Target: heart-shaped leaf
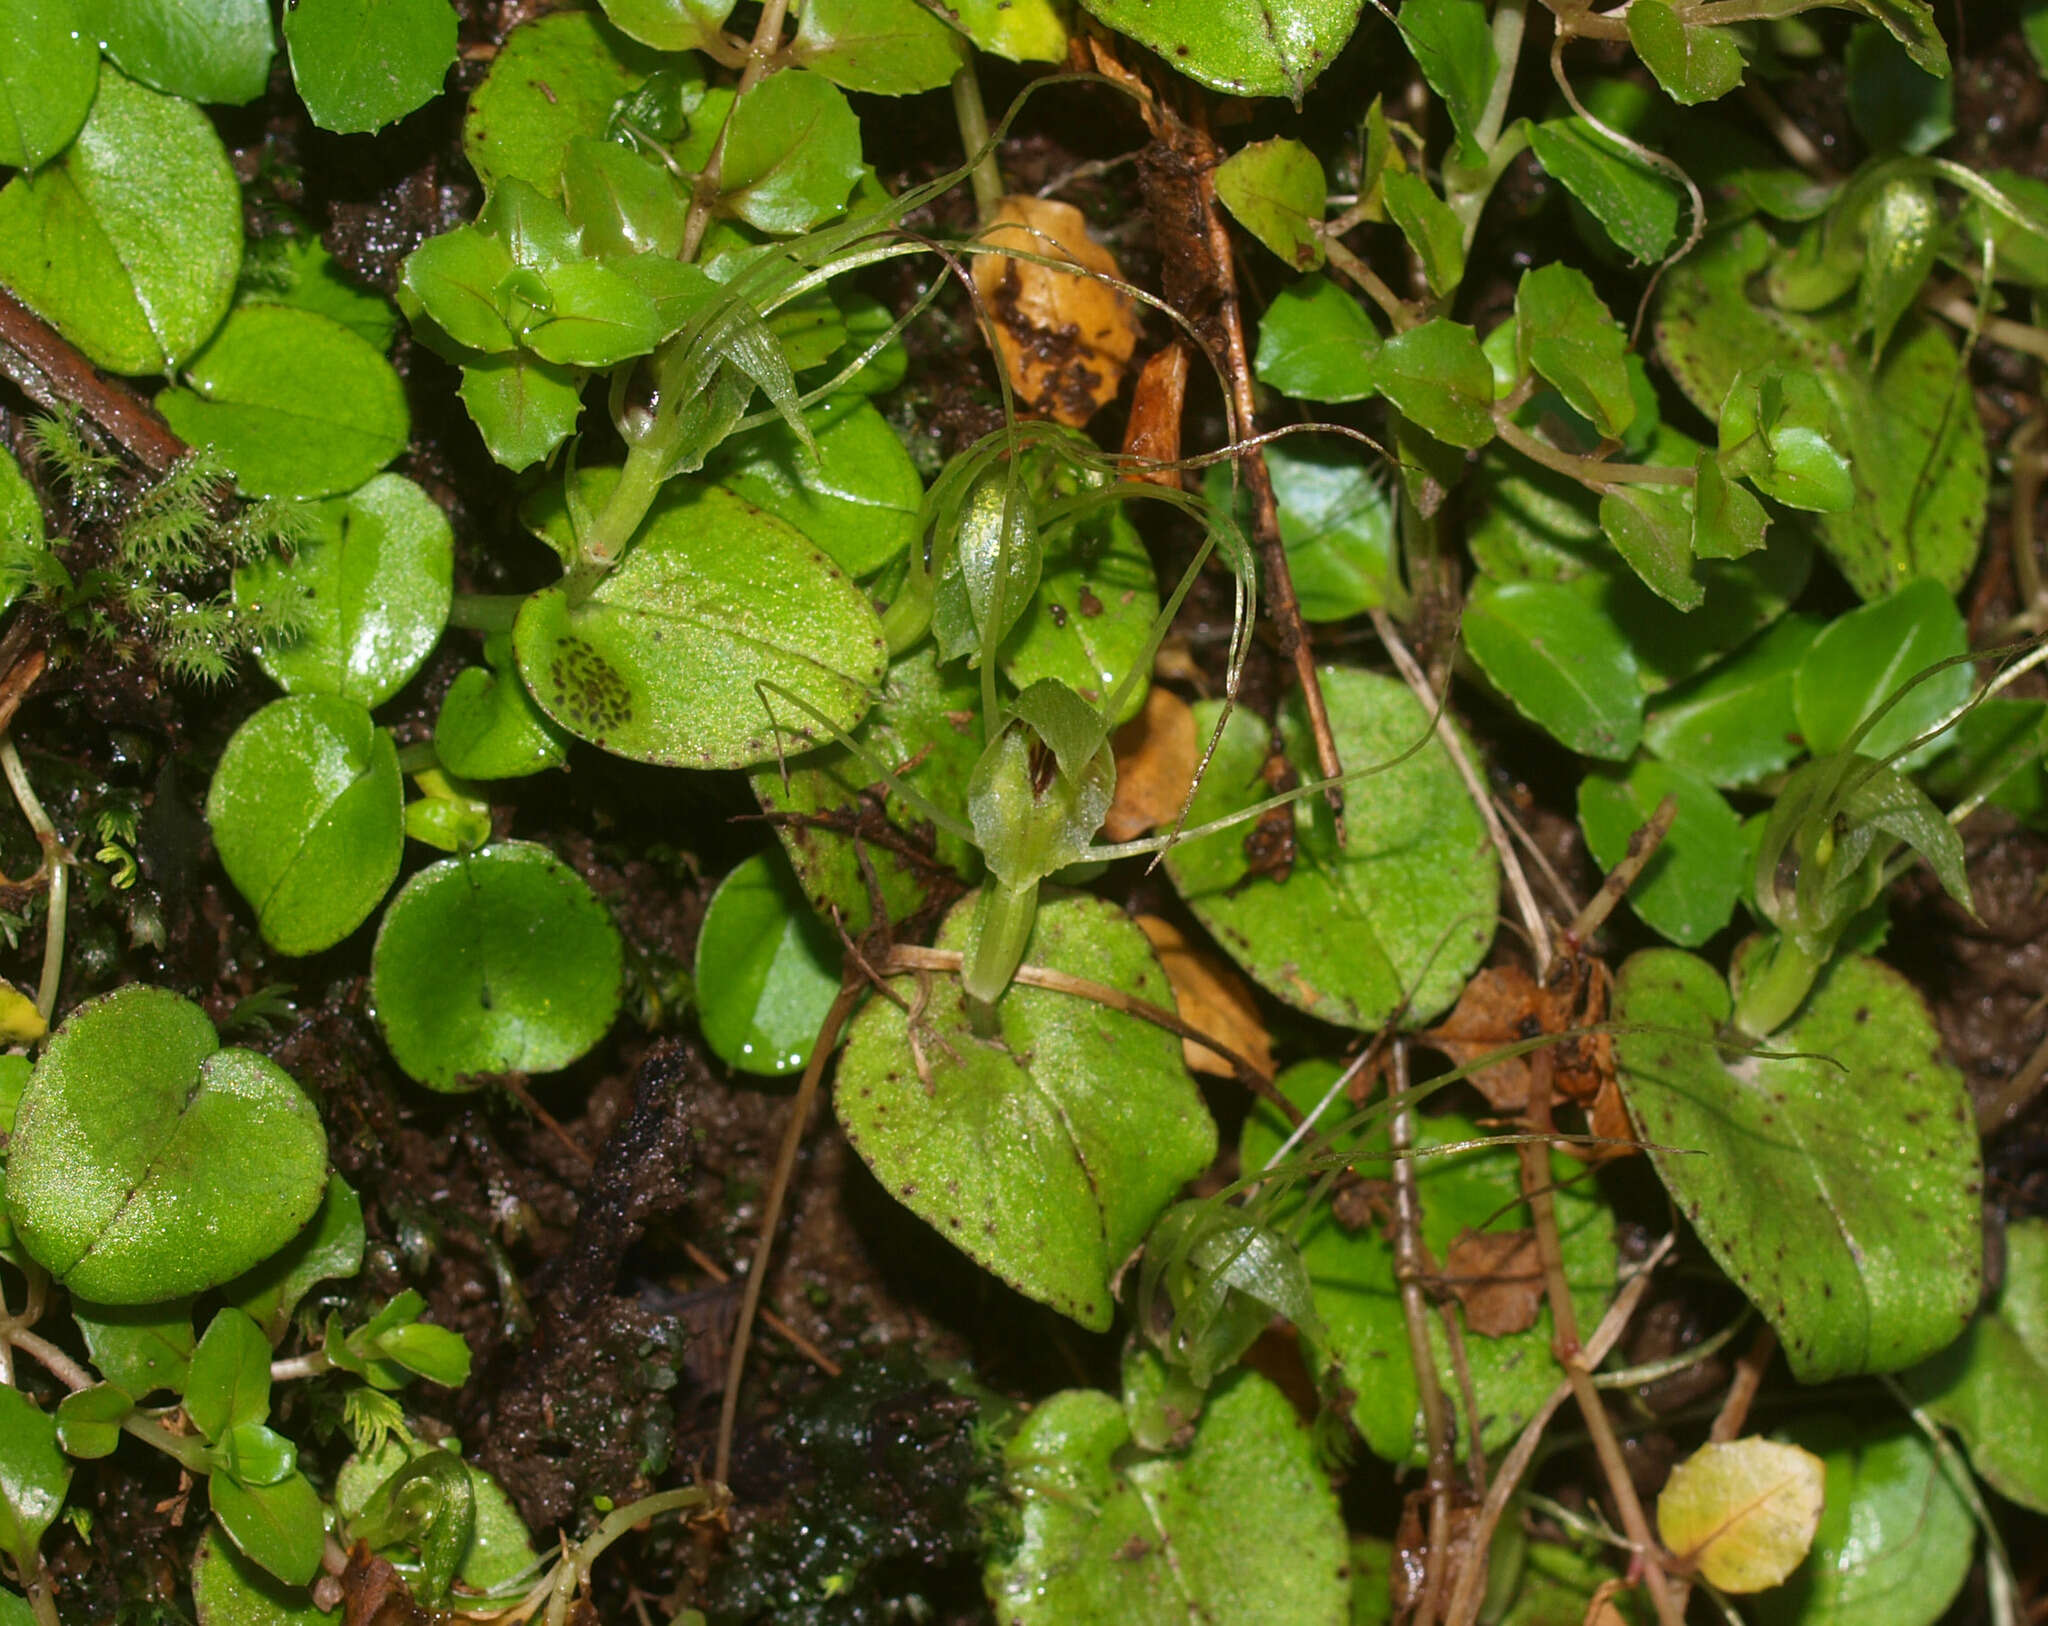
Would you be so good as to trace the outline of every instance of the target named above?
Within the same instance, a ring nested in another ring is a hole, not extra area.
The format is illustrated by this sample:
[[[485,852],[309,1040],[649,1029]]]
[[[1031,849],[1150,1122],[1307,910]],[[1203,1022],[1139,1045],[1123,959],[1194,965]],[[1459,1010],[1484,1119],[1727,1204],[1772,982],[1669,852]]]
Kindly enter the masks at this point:
[[[235,572],[236,601],[255,606],[282,600],[297,609],[303,629],[295,640],[258,650],[263,667],[288,693],[337,695],[374,708],[402,688],[431,652],[446,623],[452,593],[453,539],[447,516],[418,485],[398,475],[377,475],[346,497],[319,504],[313,534],[299,544],[289,561],[270,557]]]
[[[1206,1167],[1215,1153],[1216,1130],[1183,1063],[1179,1039],[1137,1018],[1067,993],[1013,984],[997,1005],[1000,1033],[994,1041],[975,1034],[955,978],[936,979],[914,1022],[896,1004],[875,1000],[854,1020],[837,1075],[834,1100],[849,1139],[888,1191],[974,1260],[1021,1291],[1092,1329],[1107,1329],[1114,1313],[1111,1279],[1182,1184]],[[1143,934],[1107,902],[1076,896],[1040,902],[1025,959],[1163,1006],[1173,997]],[[976,908],[971,898],[952,910],[939,934],[940,948],[965,947]]]
[[[1902,976],[1872,959],[1845,958],[1825,971],[1799,1016],[1773,1038],[1774,1056],[1722,1056],[1715,1044],[1733,1009],[1728,987],[1706,962],[1671,949],[1632,956],[1619,976],[1614,1006],[1622,1083],[1661,1177],[1713,1256],[1777,1329],[1795,1376],[1805,1382],[1908,1366],[1955,1340],[1975,1311],[1981,1267],[1981,1159],[1964,1080],[1948,1062],[1920,996]]]
[[[1251,860],[1259,845],[1247,836],[1270,827],[1250,823],[1175,846],[1165,859],[1169,875],[1198,918],[1253,978],[1282,1000],[1329,1021],[1370,1031],[1397,1014],[1402,1025],[1422,1024],[1451,1003],[1493,936],[1500,874],[1483,826],[1440,738],[1426,740],[1431,716],[1400,681],[1350,668],[1324,667],[1320,673],[1341,760],[1349,772],[1389,763],[1388,771],[1358,782],[1347,799],[1345,842],[1339,846],[1324,799],[1312,796],[1276,813],[1294,850],[1291,872],[1259,874]],[[1228,815],[1270,795],[1266,730],[1242,710],[1232,713],[1189,814],[1190,827]],[[1297,695],[1289,695],[1278,722],[1288,764],[1303,779],[1318,773],[1306,712]],[[1196,707],[1198,730],[1207,738],[1218,712],[1215,702]]]
[[[1185,1452],[1153,1456],[1136,1451],[1124,1410],[1112,1396],[1092,1389],[1057,1393],[1034,1411],[1003,1452],[1006,1477],[1020,1510],[1016,1548],[990,1566],[988,1585],[1001,1626],[1032,1626],[1055,1619],[1065,1626],[1178,1626],[1193,1620],[1259,1622],[1263,1626],[1330,1626],[1349,1617],[1347,1549],[1337,1501],[1318,1462],[1314,1445],[1281,1390],[1255,1372],[1239,1371],[1211,1395]]]
[[[719,88],[707,94],[676,157],[687,168],[702,168],[728,112],[732,108],[721,173],[720,208],[757,230],[778,234],[799,234],[841,213],[863,171],[860,124],[842,92],[822,74],[792,68],[763,79],[734,107],[731,92]]]
[[[468,668],[458,674],[444,698],[435,724],[434,745],[439,761],[448,772],[466,780],[492,780],[521,777],[563,764],[569,740],[535,705],[511,658],[509,638],[499,635],[486,647],[492,666]]]
[[[624,562],[580,605],[572,608],[560,586],[532,595],[520,611],[513,639],[520,670],[537,705],[564,729],[618,755],[677,766],[730,768],[771,760],[784,751],[819,733],[813,713],[759,687],[770,683],[794,695],[839,728],[850,728],[866,711],[885,670],[886,650],[878,619],[866,597],[794,528],[720,487],[673,480],[655,503]],[[538,519],[542,530],[566,543],[572,535],[556,489]],[[618,476],[615,470],[585,470],[579,479],[588,504],[599,506]]]
[[[385,913],[372,956],[371,993],[378,1022],[397,1062],[410,1076],[438,1090],[473,1089],[487,1074],[550,1072],[568,1066],[602,1039],[616,1016],[622,993],[623,948],[610,913],[578,875],[542,846],[508,841],[437,863],[410,879]]]
[[[18,174],[0,192],[0,280],[102,367],[129,374],[170,373],[206,342],[230,307],[242,251],[241,193],[219,137],[197,106],[138,86],[110,68],[102,68],[91,114],[59,162],[35,175]]]
[[[189,386],[162,391],[155,404],[179,434],[194,445],[212,445],[236,475],[239,487],[250,495],[316,497],[355,490],[404,449],[411,427],[403,386],[389,362],[357,334],[324,316],[285,306],[251,305],[237,311],[187,370]]]
[[[403,784],[393,743],[359,703],[324,695],[277,700],[248,719],[230,739],[208,792],[207,815],[223,866],[256,913],[266,940],[283,954],[312,954],[338,943],[366,919],[395,879],[403,845]]]
[[[888,829],[870,823],[868,789],[878,782],[877,766],[943,808],[965,807],[970,777],[984,749],[977,681],[960,667],[941,668],[929,642],[893,662],[875,708],[851,734],[867,755],[859,758],[842,746],[827,746],[791,760],[786,775],[774,764],[756,771],[751,782],[765,812],[773,815],[785,851],[815,910],[830,918],[836,909],[848,930],[858,933],[873,923],[866,874],[872,869],[890,919],[905,920],[924,903],[934,886],[973,877],[979,870],[979,854],[959,836],[932,826],[921,809],[891,790],[882,806]],[[865,852],[866,868],[856,854],[856,833]],[[920,837],[930,831],[929,856]]]
[[[135,984],[78,1007],[50,1041],[24,1094],[10,1150],[7,1198],[21,1240],[42,1265],[80,1295],[113,1305],[155,1304],[195,1294],[238,1275],[288,1243],[318,1207],[327,1179],[325,1135],[313,1105],[284,1071],[251,1050],[223,1049],[203,1010],[166,990]]]

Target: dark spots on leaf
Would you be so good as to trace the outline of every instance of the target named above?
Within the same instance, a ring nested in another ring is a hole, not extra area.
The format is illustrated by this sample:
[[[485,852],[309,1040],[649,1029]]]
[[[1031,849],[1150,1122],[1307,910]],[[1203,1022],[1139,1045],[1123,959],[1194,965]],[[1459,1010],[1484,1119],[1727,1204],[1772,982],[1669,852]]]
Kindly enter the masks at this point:
[[[1103,611],[1103,603],[1087,585],[1083,584],[1080,589],[1077,601],[1079,612],[1085,617],[1092,618],[1100,616]]]
[[[1867,1006],[1857,1008],[1853,1020],[1858,1024],[1863,1024],[1868,1022],[1871,1013]]]
[[[1821,1284],[1824,1296],[1831,1299],[1834,1295],[1834,1289],[1831,1282],[1823,1278]]]
[[[588,737],[629,724],[633,717],[633,698],[625,679],[601,653],[582,639],[571,636],[560,639],[550,660],[549,679],[565,718],[572,728]]]
[[[1048,614],[1056,627],[1062,629],[1066,627],[1068,618],[1065,606],[1056,601],[1048,601]]]
[[[914,1183],[907,1183],[899,1189],[900,1196],[906,1200],[914,1197],[918,1189]]]

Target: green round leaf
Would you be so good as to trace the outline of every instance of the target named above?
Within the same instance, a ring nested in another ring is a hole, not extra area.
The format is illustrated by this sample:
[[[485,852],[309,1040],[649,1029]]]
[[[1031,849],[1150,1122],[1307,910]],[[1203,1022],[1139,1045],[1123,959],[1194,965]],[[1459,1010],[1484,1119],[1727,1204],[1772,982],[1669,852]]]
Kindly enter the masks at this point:
[[[732,113],[721,175],[721,209],[756,229],[777,234],[798,234],[840,214],[863,171],[860,125],[843,93],[821,74],[788,68],[757,83]],[[708,93],[676,158],[687,168],[700,168],[708,157],[733,96],[722,89]]]
[[[718,43],[724,24],[733,8],[734,0],[602,0],[604,11],[616,27],[639,42],[663,51],[678,52]]]
[[[555,1072],[578,1059],[603,1038],[618,1011],[622,985],[623,946],[609,912],[577,874],[541,845],[510,841],[437,863],[410,879],[386,911],[372,957],[371,990],[378,1021],[397,1062],[414,1079],[440,1090],[464,1090],[483,1074]]]
[[[890,1192],[978,1263],[1024,1293],[1094,1330],[1107,1329],[1114,1309],[1111,1279],[1182,1184],[1207,1167],[1215,1152],[1216,1130],[1182,1061],[1179,1039],[1141,1020],[1063,993],[1013,984],[997,1005],[1000,1043],[974,1034],[956,977],[937,978],[918,1018],[918,1045],[930,1061],[928,1082],[915,1064],[904,1010],[876,999],[855,1019],[836,1075],[835,1102],[849,1140]],[[1172,997],[1144,935],[1110,904],[1077,895],[1040,902],[1025,959],[1159,1003]],[[942,949],[963,948],[976,910],[972,897],[951,911],[938,937]]]
[[[1929,1626],[1941,1619],[1969,1576],[1976,1533],[1971,1515],[1929,1443],[1907,1420],[1856,1424],[1836,1414],[1798,1416],[1784,1432],[1793,1443],[1819,1456],[1825,1467],[1825,1501],[1807,1559],[1783,1584],[1758,1596],[1753,1607],[1762,1626]]]
[[[704,1034],[713,1051],[729,1065],[746,1072],[775,1076],[801,1070],[839,987],[839,948],[830,928],[814,913],[780,851],[750,857],[725,877],[705,914],[695,956],[697,1000]]]
[[[1185,1451],[1155,1456],[1136,1452],[1123,1408],[1101,1391],[1073,1390],[1054,1395],[1033,1412],[1004,1450],[1004,1467],[1020,1526],[1016,1545],[990,1565],[987,1583],[1001,1626],[1180,1626],[1195,1620],[1281,1626],[1332,1626],[1348,1618],[1347,1548],[1337,1500],[1318,1461],[1315,1444],[1280,1389],[1253,1371],[1239,1371],[1212,1392]]]
[[[1439,318],[1392,337],[1381,346],[1372,370],[1376,389],[1418,426],[1449,445],[1470,449],[1485,445],[1495,433],[1491,410],[1494,397],[1493,372],[1471,327]]]
[[[463,364],[460,395],[493,459],[515,473],[546,457],[573,432],[582,408],[581,393],[583,375],[572,369],[559,367],[524,353]]]
[[[237,1546],[210,1527],[200,1543],[192,1568],[193,1595],[199,1626],[342,1626],[342,1610],[323,1611],[314,1606],[307,1588],[288,1586],[244,1556]]]
[[[180,1298],[161,1305],[121,1306],[95,1304],[73,1295],[71,1307],[95,1369],[129,1396],[141,1400],[160,1388],[182,1393],[197,1340],[192,1325],[192,1300]]]
[[[1339,403],[1366,399],[1376,392],[1373,365],[1384,341],[1362,304],[1328,277],[1307,276],[1279,292],[1261,319],[1254,369],[1259,379],[1293,398],[1309,401]]]
[[[1579,820],[1593,857],[1610,871],[1627,853],[1631,836],[1648,822],[1666,794],[1675,797],[1678,812],[1669,832],[1626,895],[1635,914],[1668,940],[1688,947],[1701,944],[1727,924],[1748,880],[1752,853],[1735,812],[1711,785],[1682,766],[1639,758],[1626,773],[1599,772],[1582,779],[1577,795]]]
[[[202,346],[229,310],[242,254],[241,194],[220,139],[197,106],[140,87],[111,69],[102,69],[90,116],[60,162],[37,175],[18,174],[0,193],[0,280],[100,365],[118,373],[169,373]]]
[[[1958,1342],[1906,1376],[1905,1385],[1937,1421],[1957,1431],[1979,1476],[2000,1494],[2039,1513],[2048,1513],[2048,1413],[2038,1401],[2048,1390],[2048,1218],[2017,1220],[2005,1229],[2005,1274],[1997,1298],[1978,1315]]]
[[[1372,1030],[1399,1012],[1402,1025],[1420,1025],[1452,1003],[1494,934],[1500,874],[1482,823],[1440,739],[1432,738],[1410,757],[1347,788],[1345,843],[1339,847],[1323,797],[1306,796],[1291,808],[1298,856],[1286,880],[1252,874],[1246,850],[1249,824],[1175,846],[1166,857],[1167,872],[1200,921],[1257,981],[1282,1000],[1325,1020]],[[1348,773],[1394,761],[1429,733],[1430,717],[1402,682],[1350,668],[1323,667],[1320,673],[1341,761]],[[1266,730],[1246,713],[1233,712],[1188,816],[1190,828],[1233,813],[1272,794],[1262,775],[1267,753]],[[1304,780],[1318,774],[1306,713],[1296,693],[1285,702],[1278,725],[1289,761]],[[1214,725],[1217,705],[1197,706],[1197,724],[1205,739]]]
[[[374,131],[405,116],[437,96],[457,51],[457,18],[448,0],[295,0],[285,10],[284,29],[296,85],[316,125],[324,129],[346,133]]]
[[[327,1141],[314,1107],[283,1069],[248,1049],[223,1049],[203,1010],[167,990],[132,984],[77,1008],[49,1042],[25,1094],[10,1149],[8,1200],[21,1239],[34,1257],[75,1293],[110,1305],[152,1304],[196,1294],[238,1275],[287,1244],[318,1208],[327,1181]]]
[[[1247,231],[1294,269],[1304,271],[1319,269],[1327,257],[1319,230],[1325,214],[1327,185],[1321,163],[1309,148],[1292,139],[1280,138],[1250,144],[1236,152],[1215,171],[1216,194]]]
[[[1309,84],[1327,67],[1355,30],[1361,9],[1360,0],[1266,0],[1257,7],[1215,4],[1213,0],[1081,0],[1086,9],[1105,24],[1154,51],[1182,73],[1213,89],[1240,96],[1288,96],[1298,105]]]
[[[1061,0],[950,0],[944,9],[947,17],[979,49],[1015,62],[1063,62],[1068,54],[1067,16]]]
[[[795,695],[843,729],[864,715],[885,668],[886,650],[874,610],[865,597],[794,529],[722,488],[678,479],[664,488],[626,558],[583,604],[571,610],[559,586],[531,596],[521,609],[513,638],[521,672],[536,703],[564,729],[618,755],[676,766],[737,767],[774,759],[779,722],[785,750],[822,732],[810,712],[756,686],[771,683]],[[589,502],[600,505],[617,471],[583,472]],[[566,535],[566,517],[549,510],[541,528]]]
[[[8,9],[8,50],[0,56],[0,166],[37,170],[63,150],[79,132],[92,106],[99,73],[99,58],[79,0],[20,0]]]
[[[1673,100],[1685,107],[1716,100],[1740,85],[1745,65],[1733,30],[1681,21],[1669,0],[1645,0],[1630,6],[1627,19],[1630,42],[1643,63]]]
[[[9,1554],[18,1572],[33,1573],[39,1543],[63,1505],[71,1477],[71,1465],[58,1445],[56,1419],[13,1385],[0,1386],[0,1549]]]
[[[219,1472],[209,1475],[208,1492],[214,1515],[243,1554],[276,1578],[296,1587],[308,1584],[318,1571],[325,1540],[325,1526],[320,1499],[302,1473],[292,1472],[272,1485],[251,1485]]]
[[[488,190],[507,177],[517,177],[549,197],[559,197],[563,162],[570,142],[575,136],[604,134],[615,105],[660,65],[657,58],[589,11],[560,11],[523,23],[508,36],[484,81],[471,96],[462,134],[465,154]]]
[[[1581,271],[1554,262],[1525,272],[1516,290],[1516,343],[1520,362],[1553,386],[1603,437],[1619,437],[1629,428],[1636,411],[1626,359],[1629,338]]]
[[[1310,622],[1337,622],[1385,605],[1393,575],[1394,506],[1389,493],[1351,448],[1316,447],[1297,450],[1284,441],[1265,448],[1265,457],[1278,505],[1280,530],[1303,619]]]
[[[445,694],[435,725],[434,746],[442,766],[459,778],[484,781],[520,777],[561,765],[567,754],[565,739],[533,702],[515,668],[508,660],[503,666],[464,669]]]
[[[793,60],[849,90],[900,96],[947,86],[967,55],[960,36],[917,0],[807,0],[791,50]]]
[[[1584,596],[1565,585],[1539,581],[1501,583],[1483,578],[1468,601],[1463,625],[1468,648],[1491,682],[1523,715],[1581,754],[1619,761],[1631,756],[1640,737],[1643,705],[1635,657],[1619,628]]]
[[[1618,147],[1583,119],[1570,117],[1529,125],[1530,145],[1542,167],[1588,210],[1613,241],[1637,261],[1648,265],[1663,258],[1676,239],[1681,195],[1671,182]]]
[[[1712,966],[1674,949],[1633,955],[1620,972],[1614,1008],[1622,1083],[1663,1181],[1715,1259],[1777,1329],[1795,1377],[1806,1383],[1908,1366],[1950,1343],[1975,1312],[1982,1261],[1980,1152],[1964,1081],[1942,1056],[1940,1039],[1918,993],[1897,973],[1873,960],[1846,957],[1826,969],[1799,1016],[1772,1038],[1774,1056],[1723,1056],[1714,1045],[1733,1009],[1727,986]]]
[[[1003,642],[999,658],[1002,671],[1020,691],[1046,679],[1056,679],[1093,707],[1104,707],[1126,676],[1149,659],[1152,624],[1158,613],[1157,576],[1140,535],[1123,503],[1112,503],[1044,531],[1041,572],[1032,599]],[[1120,725],[1141,710],[1148,685],[1142,678],[1129,688],[1111,726]]]
[[[86,0],[90,33],[102,42],[107,54],[127,75],[165,93],[198,102],[242,105],[264,94],[276,41],[267,0]]]
[[[362,484],[403,450],[411,428],[402,384],[389,362],[360,336],[327,317],[289,307],[254,305],[238,310],[186,370],[191,386],[168,389],[155,402],[175,431],[193,445],[212,445],[235,473],[241,489],[249,495],[315,497],[349,491]]]
[[[373,912],[397,873],[403,842],[403,786],[394,745],[359,703],[335,697],[307,696],[274,701],[246,721],[231,739],[208,790],[207,814],[223,867],[255,911],[266,942],[284,954],[313,954],[343,940]]]
[[[271,237],[250,244],[245,258],[243,298],[249,302],[281,304],[327,316],[341,323],[382,353],[388,350],[398,330],[398,315],[386,299],[351,279],[316,236]]]
[[[1373,1453],[1400,1466],[1421,1466],[1429,1455],[1390,1238],[1375,1225],[1353,1230],[1340,1223],[1326,1202],[1309,1221],[1299,1243],[1328,1343],[1313,1350],[1318,1363],[1331,1363],[1355,1396],[1352,1417]],[[1424,1245],[1434,1260],[1445,1261],[1464,1232],[1513,1233],[1529,1225],[1520,1197],[1520,1158],[1512,1143],[1469,1151],[1420,1156],[1414,1163]],[[1504,1448],[1563,1376],[1552,1354],[1552,1315],[1546,1302],[1523,1331],[1492,1337],[1465,1327],[1462,1342],[1488,1453]],[[1615,1215],[1590,1183],[1569,1178],[1576,1165],[1556,1154],[1555,1208],[1566,1275],[1582,1327],[1596,1324],[1616,1279]],[[1274,1108],[1261,1102],[1246,1123],[1239,1158],[1246,1173],[1263,1169],[1285,1139],[1289,1128]],[[1317,1061],[1290,1068],[1278,1081],[1285,1094],[1305,1111],[1319,1100],[1339,1072],[1335,1064]],[[1485,1132],[1463,1117],[1446,1115],[1418,1117],[1416,1144],[1424,1149],[1482,1138]],[[1459,1393],[1459,1379],[1441,1321],[1429,1317],[1430,1343],[1446,1396]],[[1386,1178],[1385,1130],[1366,1130],[1361,1167]],[[1517,1273],[1512,1254],[1502,1272]]]
[[[1821,756],[1850,747],[1856,728],[1929,666],[1968,651],[1967,631],[1955,602],[1939,583],[1923,579],[1832,621],[1818,634],[1800,664],[1794,683],[1794,705],[1808,749]],[[1914,685],[1853,743],[1864,756],[1882,759],[1918,736],[1969,699],[1974,679],[1968,662],[1944,668]],[[1943,736],[1902,756],[1895,765],[1903,771],[1927,760],[1944,746]]]
[[[916,535],[924,485],[903,444],[882,414],[869,403],[834,399],[827,412],[810,414],[816,457],[781,420],[726,443],[708,473],[730,491],[796,527],[850,577],[867,577],[906,549]]]
[[[1657,757],[1689,767],[1712,783],[1723,787],[1749,784],[1789,766],[1804,750],[1793,703],[1794,675],[1824,622],[1816,616],[1789,615],[1705,675],[1667,693],[1645,719],[1643,742]]]
[[[445,514],[419,486],[398,475],[379,475],[348,496],[320,503],[315,532],[287,562],[272,556],[235,572],[237,602],[255,605],[284,601],[296,604],[305,628],[294,640],[257,651],[264,670],[290,694],[334,694],[373,708],[397,692],[417,671],[441,636],[452,600],[453,535]]]

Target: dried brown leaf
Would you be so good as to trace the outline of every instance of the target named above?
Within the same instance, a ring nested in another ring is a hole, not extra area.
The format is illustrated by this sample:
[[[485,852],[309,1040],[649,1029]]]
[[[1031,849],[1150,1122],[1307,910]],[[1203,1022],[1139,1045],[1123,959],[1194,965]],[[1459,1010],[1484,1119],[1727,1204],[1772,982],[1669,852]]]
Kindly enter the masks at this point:
[[[1443,1283],[1462,1305],[1468,1329],[1483,1336],[1500,1337],[1523,1332],[1535,1323],[1545,1288],[1534,1230],[1479,1232],[1467,1228],[1453,1242],[1446,1256]]]
[[[1189,350],[1177,341],[1152,354],[1139,371],[1123,441],[1123,453],[1137,465],[1128,470],[1127,477],[1177,489],[1183,483],[1180,471],[1145,466],[1176,463],[1181,456],[1181,430],[1189,367]]]
[[[1112,277],[1120,274],[1113,254],[1088,236],[1083,216],[1070,204],[1024,195],[1003,198],[981,241],[1013,253],[977,255],[972,268],[976,286],[994,324],[1004,366],[1025,410],[1079,427],[1116,395],[1136,345],[1138,323],[1135,305],[1124,293],[1103,281],[1014,258],[1016,252],[1065,262]]]
[[[1467,984],[1455,1008],[1443,1022],[1422,1036],[1460,1066],[1470,1065],[1500,1048],[1538,1036],[1544,1031],[1539,1006],[1540,989],[1532,977],[1518,966],[1509,965],[1480,971]],[[1476,1070],[1469,1078],[1497,1112],[1510,1114],[1522,1112],[1529,1103],[1532,1082],[1529,1061],[1524,1056],[1509,1058]]]
[[[1226,1044],[1270,1077],[1273,1070],[1270,1037],[1260,1017],[1251,988],[1239,974],[1216,955],[1194,944],[1171,922],[1156,916],[1140,915],[1136,922],[1150,940],[1172,987],[1177,1011],[1184,1021]],[[1219,1076],[1232,1076],[1235,1070],[1225,1058],[1195,1041],[1183,1039],[1184,1055],[1190,1069]]]
[[[1178,818],[1192,786],[1199,763],[1200,742],[1191,708],[1169,689],[1152,687],[1140,713],[1116,732],[1113,742],[1117,777],[1114,799],[1103,823],[1103,834],[1111,842],[1129,841]]]

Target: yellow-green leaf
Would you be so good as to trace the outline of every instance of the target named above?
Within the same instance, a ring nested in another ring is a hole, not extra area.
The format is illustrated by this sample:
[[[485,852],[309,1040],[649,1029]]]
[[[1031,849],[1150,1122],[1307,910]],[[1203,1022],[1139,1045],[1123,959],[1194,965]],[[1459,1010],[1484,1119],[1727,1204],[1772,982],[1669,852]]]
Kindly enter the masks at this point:
[[[1705,1445],[1672,1473],[1658,1502],[1659,1536],[1678,1558],[1692,1562],[1707,1582],[1727,1592],[1752,1593],[1780,1584],[1805,1558],[1817,1529],[1824,1501],[1825,1467],[1820,1458],[1798,1446],[1754,1437]]]

